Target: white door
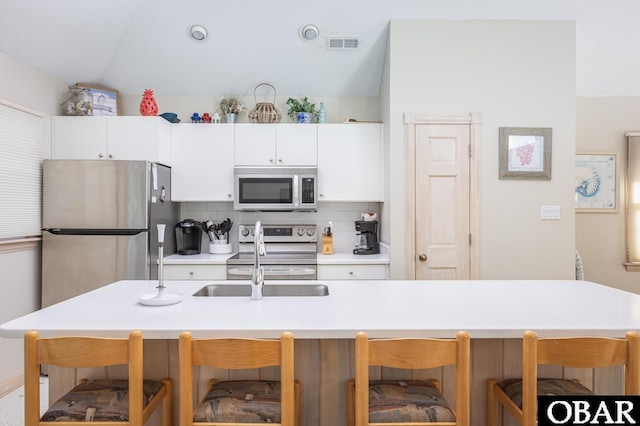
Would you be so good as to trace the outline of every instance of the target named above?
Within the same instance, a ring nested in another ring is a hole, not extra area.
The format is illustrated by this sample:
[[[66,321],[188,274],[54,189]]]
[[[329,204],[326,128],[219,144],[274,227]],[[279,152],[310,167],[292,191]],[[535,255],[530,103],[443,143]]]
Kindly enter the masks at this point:
[[[415,247],[415,279],[441,280],[470,279],[470,150],[469,125],[416,125],[415,136],[415,227],[416,232]]]

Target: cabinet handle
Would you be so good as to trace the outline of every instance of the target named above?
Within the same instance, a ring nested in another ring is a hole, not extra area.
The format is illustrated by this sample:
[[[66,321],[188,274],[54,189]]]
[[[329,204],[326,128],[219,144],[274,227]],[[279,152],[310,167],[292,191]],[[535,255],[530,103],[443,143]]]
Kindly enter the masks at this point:
[[[98,156],[99,158],[103,158],[104,156],[101,152]]]
[[[113,157],[113,155],[111,154],[109,154],[109,158],[112,159]]]
[[[228,193],[227,196],[228,198],[232,198],[232,194]]]
[[[319,197],[324,197],[324,194],[322,193],[318,194],[321,196]]]
[[[418,257],[418,259],[422,262],[428,261],[427,260],[428,258],[426,254],[420,254]]]
[[[284,161],[280,158],[279,160],[278,158],[278,162],[281,163]]]
[[[352,276],[354,275],[354,272],[353,271],[349,271],[349,275]]]
[[[274,159],[269,159],[270,164],[271,163],[274,163]]]
[[[191,270],[189,273],[190,276],[193,276],[194,274],[193,270],[192,272]]]

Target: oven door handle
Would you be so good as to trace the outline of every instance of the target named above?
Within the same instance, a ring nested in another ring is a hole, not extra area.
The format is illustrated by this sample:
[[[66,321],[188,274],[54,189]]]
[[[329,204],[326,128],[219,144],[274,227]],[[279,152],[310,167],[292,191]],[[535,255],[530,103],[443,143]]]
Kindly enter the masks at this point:
[[[274,275],[285,276],[294,275],[298,276],[313,275],[317,272],[312,268],[284,268],[280,269],[276,267],[267,266],[263,266],[264,270],[264,277]],[[236,267],[232,268],[227,268],[227,275],[234,275],[251,277],[252,272],[253,268],[251,267],[241,268],[243,267]]]

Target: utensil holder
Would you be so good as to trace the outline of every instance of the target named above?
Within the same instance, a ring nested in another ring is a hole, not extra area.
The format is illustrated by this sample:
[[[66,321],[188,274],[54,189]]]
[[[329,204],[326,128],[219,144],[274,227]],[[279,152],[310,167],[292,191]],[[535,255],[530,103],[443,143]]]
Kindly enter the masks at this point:
[[[221,243],[209,243],[209,253],[212,254],[224,254],[231,253],[232,251],[232,244],[230,243],[222,243],[222,241],[219,242]]]

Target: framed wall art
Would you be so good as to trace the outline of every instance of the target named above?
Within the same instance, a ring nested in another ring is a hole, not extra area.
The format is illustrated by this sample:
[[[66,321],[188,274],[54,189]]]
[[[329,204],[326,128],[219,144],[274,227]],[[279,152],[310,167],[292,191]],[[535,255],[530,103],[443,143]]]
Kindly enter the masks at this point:
[[[552,128],[500,127],[499,132],[499,179],[528,179],[551,180],[551,166]]]
[[[616,154],[602,154],[580,153],[576,155],[575,186],[574,191],[576,212],[617,212],[617,175]]]
[[[121,115],[119,92],[116,90],[100,86],[83,83],[76,83],[76,86],[90,89],[93,99],[93,116],[114,116]]]

